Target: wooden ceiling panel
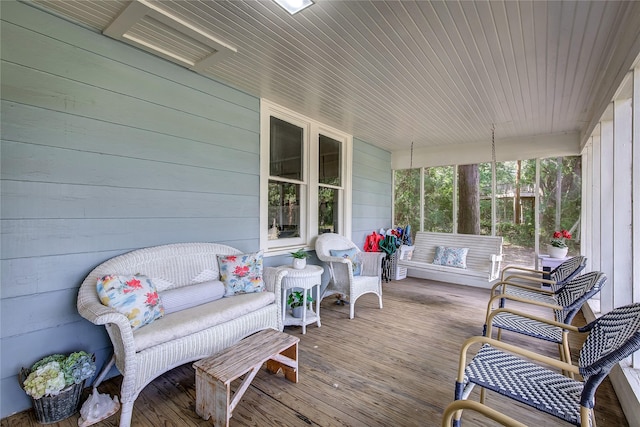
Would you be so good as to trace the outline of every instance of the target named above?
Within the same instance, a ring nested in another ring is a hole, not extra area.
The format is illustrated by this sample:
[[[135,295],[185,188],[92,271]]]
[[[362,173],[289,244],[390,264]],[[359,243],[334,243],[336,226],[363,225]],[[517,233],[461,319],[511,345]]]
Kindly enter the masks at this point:
[[[638,46],[628,40],[640,37],[639,25],[627,17],[639,15],[640,2],[610,1],[477,1],[369,0],[317,0],[315,4],[292,17],[270,0],[163,0],[145,0],[236,49],[236,53],[196,71],[204,75],[282,105],[389,151],[408,150],[414,141],[416,148],[450,144],[464,144],[489,139],[491,126],[495,124],[497,137],[527,140],[529,136],[584,131],[607,90],[613,76],[602,75],[617,57],[612,56],[617,45]],[[76,1],[34,0],[38,5],[102,32],[129,5],[128,1],[80,0]],[[193,61],[203,54],[201,46],[174,39],[151,21],[138,31],[155,36],[153,41],[168,48],[183,47]]]

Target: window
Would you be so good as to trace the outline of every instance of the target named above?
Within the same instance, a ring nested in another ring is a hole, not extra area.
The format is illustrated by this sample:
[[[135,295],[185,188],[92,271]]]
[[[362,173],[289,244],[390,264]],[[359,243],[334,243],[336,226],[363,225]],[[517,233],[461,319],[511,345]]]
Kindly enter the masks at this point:
[[[347,169],[351,155],[351,136],[325,126],[301,115],[263,100],[261,106],[261,246],[274,254],[280,254],[301,246],[309,247],[313,238],[320,234],[330,232],[346,235],[350,234],[349,202],[350,198],[350,181]]]
[[[342,147],[340,142],[325,135],[319,134],[319,141],[318,169],[319,181],[318,208],[318,234],[340,231],[340,221],[342,186]]]
[[[492,163],[480,163],[476,165],[438,166],[394,171],[394,224],[398,226],[411,225],[415,231],[420,230],[433,232],[462,233],[465,220],[472,225],[466,229],[474,228],[475,234],[504,236],[506,255],[510,251],[517,252],[513,260],[521,264],[535,261],[534,252],[546,253],[546,243],[550,240],[554,230],[567,229],[574,237],[568,243],[571,255],[580,253],[581,184],[581,156],[568,156],[537,161],[533,159],[499,162],[495,166],[496,191],[492,192]],[[539,214],[536,219],[536,198],[539,204]],[[537,170],[540,176],[540,181],[536,192]],[[419,206],[423,206],[421,227]],[[541,232],[536,236],[536,226]],[[419,179],[422,173],[422,189]]]
[[[451,166],[425,168],[424,177],[424,223],[423,230],[434,232],[453,232],[453,226],[454,168]]]
[[[304,167],[303,163],[305,134],[304,128],[295,125],[275,117],[270,116],[270,125],[269,166],[268,195],[268,217],[272,222],[270,227],[278,227],[278,233],[273,233],[268,236],[271,240],[302,237],[300,228],[301,222],[301,207],[300,203],[306,193],[307,185],[303,177]]]
[[[582,172],[582,158],[577,156],[540,159],[540,181],[539,216],[541,252],[546,252],[546,244],[552,240],[554,231],[567,230],[574,236],[565,242],[569,248],[569,256],[574,256],[581,253],[580,244],[580,231],[582,192],[581,176]]]

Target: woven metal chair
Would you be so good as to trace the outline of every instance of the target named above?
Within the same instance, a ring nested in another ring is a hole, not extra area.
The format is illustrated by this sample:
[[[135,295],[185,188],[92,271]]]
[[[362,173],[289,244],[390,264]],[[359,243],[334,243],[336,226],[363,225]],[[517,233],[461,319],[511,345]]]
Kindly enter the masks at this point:
[[[633,304],[615,309],[585,326],[578,328],[568,325],[567,328],[576,332],[589,332],[580,352],[577,366],[487,337],[472,337],[465,341],[460,352],[459,368],[455,386],[455,400],[466,400],[476,385],[527,405],[577,426],[585,427],[594,425],[593,409],[596,390],[613,366],[640,348],[640,304]],[[467,353],[473,344],[482,344],[480,349],[467,364]],[[560,374],[556,369],[579,374],[583,380],[579,381]],[[460,426],[460,413],[455,416],[453,426]],[[484,392],[480,399],[484,404]]]
[[[351,241],[345,237],[334,233],[324,233],[317,238],[315,246],[316,254],[319,259],[327,264],[330,275],[330,281],[322,297],[335,293],[347,296],[350,307],[350,319],[354,319],[355,311],[355,302],[361,296],[367,293],[374,293],[378,297],[380,309],[382,306],[382,260],[386,255],[381,252],[363,252]],[[331,250],[346,251],[355,249],[355,257],[361,264],[361,275],[355,275],[351,259],[332,255]]]
[[[513,295],[524,299],[533,300],[554,304],[554,298],[560,291],[564,285],[580,273],[586,266],[587,258],[583,256],[575,256],[565,261],[552,270],[548,272],[517,266],[507,266],[502,271],[500,281],[493,285],[491,291],[492,301],[494,296],[500,294]],[[500,298],[500,307],[504,307],[505,300]],[[540,285],[548,285],[551,289],[542,289]],[[543,278],[548,275],[548,279]]]
[[[564,362],[571,363],[567,325],[571,324],[575,316],[587,300],[600,292],[607,279],[606,275],[601,272],[591,272],[575,277],[563,286],[555,298],[556,304],[550,304],[533,300],[526,300],[507,294],[505,298],[526,302],[532,306],[550,307],[554,311],[554,321],[549,320],[526,312],[502,308],[488,313],[483,335],[491,337],[493,328],[499,329],[497,339],[501,339],[501,330],[506,330],[531,337],[555,343],[559,346],[560,357]]]

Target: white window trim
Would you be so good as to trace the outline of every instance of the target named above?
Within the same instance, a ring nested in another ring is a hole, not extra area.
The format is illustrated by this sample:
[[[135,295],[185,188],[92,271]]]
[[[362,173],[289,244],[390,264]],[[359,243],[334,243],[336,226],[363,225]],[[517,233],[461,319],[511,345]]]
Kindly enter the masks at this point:
[[[261,98],[260,109],[261,122],[260,127],[260,246],[265,252],[265,256],[272,256],[286,254],[302,246],[306,249],[312,249],[317,236],[318,224],[318,168],[318,135],[322,134],[341,142],[342,148],[342,193],[339,203],[342,209],[339,213],[340,234],[350,238],[352,227],[352,174],[353,140],[352,136],[271,102]],[[300,239],[292,239],[284,246],[275,246],[268,239],[269,220],[268,215],[268,187],[270,175],[269,162],[270,152],[269,148],[270,140],[270,116],[274,116],[303,128],[304,181],[306,185],[306,204],[300,206],[301,212],[301,220]]]

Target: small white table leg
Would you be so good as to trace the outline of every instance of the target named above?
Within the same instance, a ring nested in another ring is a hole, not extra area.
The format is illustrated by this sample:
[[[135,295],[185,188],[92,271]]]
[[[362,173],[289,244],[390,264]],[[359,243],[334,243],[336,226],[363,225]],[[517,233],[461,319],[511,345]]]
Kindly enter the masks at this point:
[[[303,305],[302,330],[302,334],[306,334],[306,318],[308,306],[307,297],[307,288],[303,288]]]

